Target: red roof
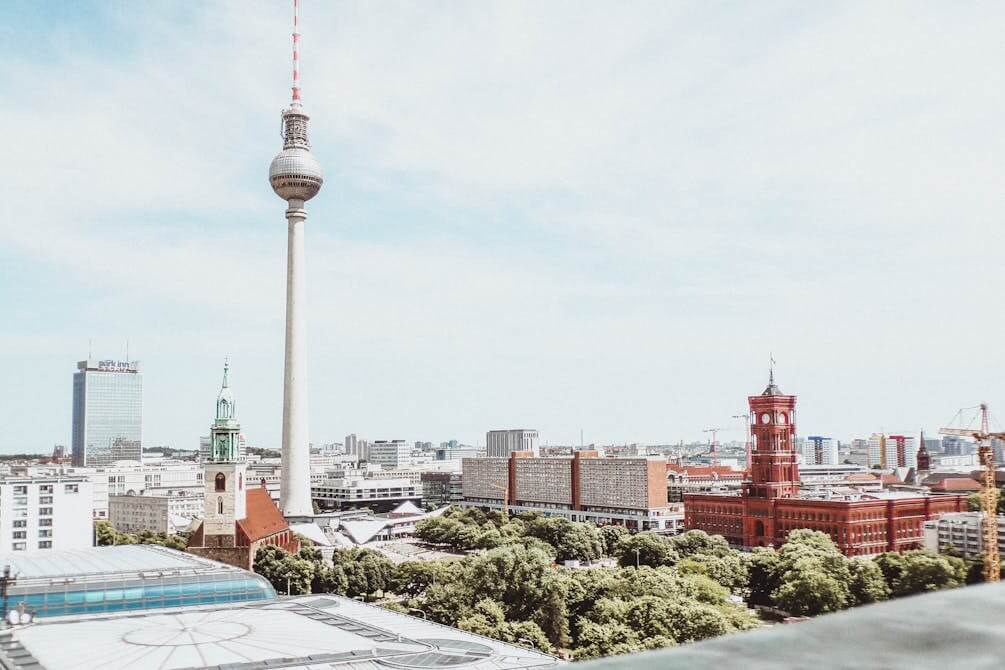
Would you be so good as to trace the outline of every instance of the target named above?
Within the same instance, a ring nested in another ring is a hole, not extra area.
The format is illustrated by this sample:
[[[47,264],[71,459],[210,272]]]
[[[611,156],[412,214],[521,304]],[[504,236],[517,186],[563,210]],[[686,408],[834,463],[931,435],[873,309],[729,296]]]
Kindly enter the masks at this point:
[[[956,477],[945,479],[932,486],[930,490],[937,491],[976,491],[980,490],[981,486],[978,482],[968,477]]]
[[[846,479],[848,481],[867,482],[873,482],[878,479],[873,475],[868,473],[854,473],[847,476]]]
[[[246,506],[247,516],[237,522],[239,529],[246,536],[249,543],[265,538],[288,529],[288,524],[266,489],[262,488],[247,488],[246,493]]]
[[[884,485],[887,484],[898,484],[902,483],[902,480],[894,474],[881,474],[881,481]]]

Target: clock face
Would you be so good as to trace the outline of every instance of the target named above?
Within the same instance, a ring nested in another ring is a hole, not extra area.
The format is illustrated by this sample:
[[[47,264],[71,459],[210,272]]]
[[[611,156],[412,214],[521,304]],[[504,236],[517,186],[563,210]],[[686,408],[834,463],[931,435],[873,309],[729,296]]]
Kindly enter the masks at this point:
[[[786,420],[786,415],[783,413],[779,413],[777,419],[778,423],[783,425],[786,424],[787,418]]]
[[[771,417],[772,416],[768,413],[763,413],[761,416],[761,422],[762,424],[766,424],[770,423]]]

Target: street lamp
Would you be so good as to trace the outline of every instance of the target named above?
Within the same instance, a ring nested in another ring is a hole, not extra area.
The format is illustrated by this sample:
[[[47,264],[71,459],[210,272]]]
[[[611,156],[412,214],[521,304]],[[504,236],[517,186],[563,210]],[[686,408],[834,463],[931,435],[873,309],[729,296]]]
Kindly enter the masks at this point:
[[[417,612],[422,615],[423,620],[427,620],[427,616],[425,612],[423,610],[416,608],[407,608],[407,611],[412,612]]]

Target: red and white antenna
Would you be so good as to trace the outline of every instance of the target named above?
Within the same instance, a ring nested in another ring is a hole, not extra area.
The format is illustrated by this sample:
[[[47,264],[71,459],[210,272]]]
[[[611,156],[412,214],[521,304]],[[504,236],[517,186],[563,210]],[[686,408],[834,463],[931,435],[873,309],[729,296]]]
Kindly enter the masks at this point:
[[[294,10],[292,39],[293,51],[293,67],[292,104],[295,106],[301,106],[299,59],[299,44],[300,40],[299,25],[299,0],[293,0]]]

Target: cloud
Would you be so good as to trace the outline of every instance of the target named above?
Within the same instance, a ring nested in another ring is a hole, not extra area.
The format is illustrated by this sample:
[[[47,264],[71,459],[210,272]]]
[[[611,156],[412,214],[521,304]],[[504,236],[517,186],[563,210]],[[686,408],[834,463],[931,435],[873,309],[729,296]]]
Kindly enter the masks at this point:
[[[994,309],[1004,281],[983,253],[1001,243],[1004,83],[995,8],[891,3],[717,5],[652,3],[308,4],[304,9],[304,82],[315,150],[327,172],[327,185],[309,209],[313,435],[320,442],[344,434],[476,441],[486,428],[533,423],[551,440],[631,440],[701,439],[700,430],[736,413],[761,381],[766,351],[775,350],[787,390],[802,394],[804,429],[846,437],[884,427],[906,430],[939,421],[975,398],[995,399],[992,370],[1005,361],[994,335],[1005,325]],[[0,264],[0,309],[12,318],[0,328],[1,361],[20,385],[4,391],[0,449],[45,448],[69,433],[69,371],[88,336],[116,349],[127,336],[145,359],[147,441],[191,444],[204,429],[222,355],[234,355],[245,431],[255,443],[278,443],[285,235],[280,204],[265,184],[265,168],[278,147],[278,112],[287,95],[288,13],[284,3],[229,2],[210,5],[96,5],[87,17],[60,15],[31,43],[11,42],[0,64],[1,116],[11,157],[0,169]],[[57,413],[22,401],[55,389]]]

